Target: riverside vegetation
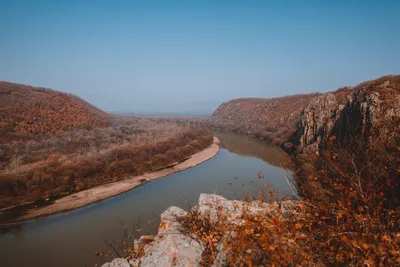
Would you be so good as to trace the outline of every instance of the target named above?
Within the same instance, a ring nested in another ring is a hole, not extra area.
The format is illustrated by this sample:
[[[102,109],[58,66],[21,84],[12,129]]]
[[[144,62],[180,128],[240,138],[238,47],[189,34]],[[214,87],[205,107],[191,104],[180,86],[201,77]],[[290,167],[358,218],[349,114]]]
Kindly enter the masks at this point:
[[[298,167],[292,182],[296,187],[299,201],[287,201],[277,198],[273,189],[262,188],[258,197],[244,201],[231,201],[215,195],[201,195],[198,205],[185,211],[172,207],[162,214],[157,236],[132,242],[132,249],[125,255],[128,260],[118,258],[105,266],[151,266],[159,264],[163,266],[184,266],[190,265],[211,266],[395,266],[400,265],[400,183],[399,179],[400,173],[400,75],[382,77],[353,87],[345,87],[331,93],[296,96],[269,100],[234,100],[220,106],[211,118],[198,120],[191,118],[179,119],[167,117],[163,120],[204,125],[232,131],[246,133],[274,141],[291,154]],[[281,105],[281,101],[298,101],[301,106]],[[274,106],[285,108],[281,113],[275,113]]]
[[[213,138],[211,131],[204,128],[152,121],[147,119],[120,117],[107,114],[75,96],[47,89],[1,82],[0,87],[1,118],[0,167],[0,209],[61,196],[99,185],[158,170],[185,159],[212,144]]]

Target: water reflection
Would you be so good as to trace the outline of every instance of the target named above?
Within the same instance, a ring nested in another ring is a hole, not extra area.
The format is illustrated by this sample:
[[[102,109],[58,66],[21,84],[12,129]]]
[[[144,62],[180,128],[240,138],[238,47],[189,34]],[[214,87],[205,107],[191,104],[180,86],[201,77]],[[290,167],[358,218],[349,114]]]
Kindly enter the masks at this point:
[[[218,137],[221,141],[220,146],[235,154],[251,157],[255,157],[260,159],[271,165],[282,168],[288,170],[292,170],[293,166],[289,156],[277,146],[272,143],[262,140],[254,138],[250,136],[240,135],[229,132],[218,131],[214,131],[214,135]]]
[[[21,236],[23,231],[23,224],[11,224],[9,225],[4,225],[0,226],[0,235],[7,234],[11,234],[16,237],[19,236]]]
[[[0,229],[0,266],[92,266],[96,264],[101,265],[107,258],[100,259],[94,253],[107,250],[101,240],[119,239],[122,233],[121,220],[128,224],[139,221],[139,226],[142,230],[139,234],[155,233],[159,222],[159,216],[164,210],[173,205],[183,208],[196,203],[201,193],[216,193],[231,199],[237,198],[244,199],[243,192],[247,192],[251,196],[257,195],[267,182],[285,194],[292,194],[281,169],[277,167],[285,160],[285,155],[277,147],[257,139],[225,133],[215,133],[222,141],[222,148],[217,156],[198,166],[149,183],[126,193],[74,211],[54,215],[44,218]],[[258,178],[259,170],[265,175],[263,179]]]

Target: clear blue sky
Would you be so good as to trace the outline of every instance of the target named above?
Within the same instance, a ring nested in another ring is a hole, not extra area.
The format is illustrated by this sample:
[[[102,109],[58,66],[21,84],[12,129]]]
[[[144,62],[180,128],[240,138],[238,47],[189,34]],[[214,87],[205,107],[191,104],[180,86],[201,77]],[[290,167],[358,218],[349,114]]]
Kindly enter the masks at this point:
[[[106,111],[161,112],[210,112],[221,102],[240,97],[272,97],[317,91],[323,92],[333,90],[344,85],[354,85],[365,80],[400,72],[400,1],[247,1],[223,0],[151,1],[0,1],[0,80],[42,86],[76,94]]]

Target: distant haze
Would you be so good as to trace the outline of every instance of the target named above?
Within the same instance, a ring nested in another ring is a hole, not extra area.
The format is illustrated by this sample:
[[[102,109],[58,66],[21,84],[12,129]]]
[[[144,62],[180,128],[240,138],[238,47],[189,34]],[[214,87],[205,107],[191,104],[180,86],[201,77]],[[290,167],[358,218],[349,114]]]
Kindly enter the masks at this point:
[[[400,1],[238,1],[234,0],[208,1],[30,1],[4,1],[0,1],[0,80],[42,86],[76,94],[104,110],[118,112],[152,112],[211,113],[221,102],[240,97],[274,97],[293,94],[333,90],[345,85],[354,85],[365,80],[400,72]]]

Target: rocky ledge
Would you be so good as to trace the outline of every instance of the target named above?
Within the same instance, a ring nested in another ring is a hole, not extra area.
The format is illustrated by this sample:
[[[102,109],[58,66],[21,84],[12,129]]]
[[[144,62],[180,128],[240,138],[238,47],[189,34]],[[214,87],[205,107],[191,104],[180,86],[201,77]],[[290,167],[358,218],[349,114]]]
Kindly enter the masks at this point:
[[[142,251],[141,257],[131,260],[121,258],[117,258],[110,262],[104,264],[103,267],[160,266],[160,267],[175,266],[200,266],[203,252],[206,250],[206,246],[201,240],[199,241],[187,234],[184,234],[184,230],[178,218],[188,215],[186,211],[174,206],[171,206],[161,214],[161,222],[159,226],[157,235],[153,236],[143,236],[138,240],[135,241],[136,249]],[[258,202],[247,202],[235,200],[229,200],[216,194],[201,194],[198,203],[194,208],[202,215],[209,217],[211,221],[217,221],[223,216],[228,224],[239,224],[243,223],[242,214],[257,214],[261,211],[269,213],[279,213],[279,216],[289,217],[297,214],[296,213],[297,202],[293,201],[275,202],[271,204]],[[226,266],[226,253],[222,243],[217,246],[218,253],[213,262],[212,266]]]

